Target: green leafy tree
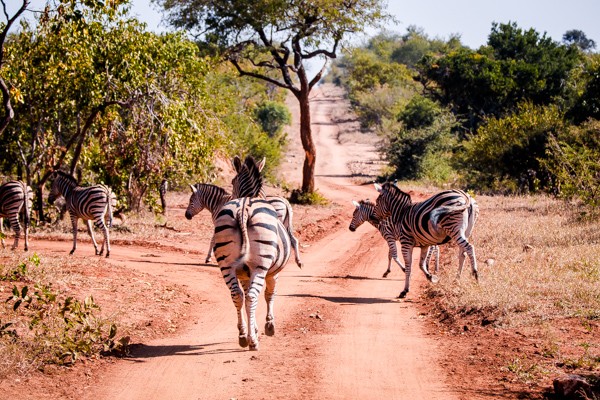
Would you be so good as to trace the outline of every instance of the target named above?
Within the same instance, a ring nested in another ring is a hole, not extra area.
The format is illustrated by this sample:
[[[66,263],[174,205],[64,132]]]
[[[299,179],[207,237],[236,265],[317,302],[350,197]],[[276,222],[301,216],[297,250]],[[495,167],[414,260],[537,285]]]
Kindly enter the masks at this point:
[[[168,11],[170,22],[176,26],[200,33],[204,40],[219,47],[241,75],[260,79],[291,91],[298,101],[300,108],[300,134],[305,156],[301,190],[306,193],[315,191],[314,181],[316,150],[312,137],[310,119],[309,95],[312,89],[320,80],[328,59],[335,58],[343,39],[349,34],[362,31],[367,27],[375,24],[384,17],[381,0],[320,0],[307,2],[303,0],[284,1],[276,0],[243,1],[183,0],[156,0]],[[308,75],[305,64],[311,60],[323,61],[323,66],[312,79]]]
[[[568,30],[563,36],[563,42],[569,45],[575,45],[581,50],[585,52],[590,51],[596,48],[596,42],[592,39],[587,38],[587,35],[583,31],[579,30]]]
[[[291,114],[285,105],[278,102],[268,101],[259,106],[256,110],[256,116],[264,131],[272,138],[276,138],[281,134],[283,127],[291,123]]]
[[[473,187],[483,190],[515,193],[541,190],[550,188],[552,184],[551,175],[543,165],[541,161],[545,158],[548,138],[563,129],[564,123],[563,115],[559,112],[556,106],[538,106],[528,102],[520,105],[515,113],[503,118],[488,117],[475,134],[463,143],[464,149],[460,162],[469,184]]]
[[[3,114],[0,118],[0,135],[2,134],[10,122],[14,117],[14,112],[11,101],[11,91],[5,80],[2,68],[6,62],[4,46],[10,30],[16,22],[27,9],[31,0],[21,0],[16,11],[12,14],[8,14],[6,0],[0,0],[3,11],[3,16],[7,21],[0,21],[0,92],[2,96],[2,100]],[[13,95],[18,99],[20,95],[18,91],[13,91]],[[10,0],[15,5],[14,0]]]
[[[559,196],[569,199],[578,198],[589,206],[596,207],[600,206],[600,162],[600,120],[591,120],[578,127],[573,126],[550,136],[547,151],[547,158],[542,162],[554,177],[554,189]]]
[[[564,82],[568,79],[570,72],[580,59],[577,49],[554,42],[545,35],[541,35],[532,29],[525,31],[517,27],[515,23],[493,24],[487,45],[477,51],[462,49],[440,57],[430,55],[422,60],[419,67],[421,80],[429,92],[445,105],[450,105],[455,113],[464,121],[464,128],[474,132],[487,116],[501,117],[514,111],[520,102],[529,101],[541,105],[551,104],[565,94]]]

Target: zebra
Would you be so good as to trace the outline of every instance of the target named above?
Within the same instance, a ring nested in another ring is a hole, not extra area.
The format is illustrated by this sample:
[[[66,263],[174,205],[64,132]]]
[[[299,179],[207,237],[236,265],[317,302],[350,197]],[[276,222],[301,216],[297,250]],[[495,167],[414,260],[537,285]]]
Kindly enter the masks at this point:
[[[258,350],[259,346],[256,318],[256,309],[260,293],[264,286],[267,309],[265,332],[269,337],[275,334],[273,307],[278,275],[285,266],[291,254],[291,242],[287,230],[278,217],[275,208],[265,199],[258,197],[243,197],[234,199],[224,204],[218,213],[215,222],[215,239],[214,252],[225,282],[230,290],[232,298],[237,310],[239,335],[238,340],[241,347],[249,346],[250,350]],[[259,173],[258,168],[252,173]]]
[[[404,192],[396,186],[388,182],[381,186],[375,183],[375,187],[380,193],[376,201],[375,214],[380,221],[389,217],[400,233],[400,241],[406,269],[405,287],[398,297],[403,299],[408,292],[410,279],[413,247],[421,247],[421,256],[420,265],[428,280],[434,280],[423,260],[426,255],[429,246],[443,244],[452,240],[459,246],[459,260],[458,277],[460,277],[465,259],[465,253],[469,256],[474,277],[478,280],[478,274],[474,246],[468,241],[479,213],[479,208],[475,200],[468,194],[461,190],[449,190],[441,192],[422,202],[413,203],[409,194]]]
[[[72,224],[73,236],[73,247],[69,254],[73,254],[77,246],[77,226],[79,218],[83,219],[87,225],[88,232],[92,240],[95,250],[95,255],[103,255],[105,243],[106,245],[106,257],[110,256],[110,245],[109,232],[108,228],[112,226],[112,217],[113,208],[116,207],[116,197],[112,191],[108,186],[101,184],[88,187],[80,187],[74,177],[61,171],[55,171],[53,174],[53,180],[50,193],[48,197],[48,201],[51,205],[60,195],[64,197],[66,202]],[[104,239],[100,252],[96,243],[91,223],[94,219],[94,225],[103,231]],[[105,217],[108,223],[108,227],[105,222]]]
[[[263,179],[260,173],[264,167],[266,160],[264,157],[260,162],[256,162],[252,156],[247,156],[243,163],[239,157],[235,156],[233,160],[233,165],[237,173],[232,182],[232,198],[251,197],[265,197],[263,186]]]
[[[15,231],[15,238],[11,250],[17,249],[21,231],[21,226],[19,222],[19,214],[23,211],[24,235],[24,250],[28,251],[29,244],[28,242],[30,219],[30,212],[32,208],[33,193],[31,188],[24,182],[16,180],[12,180],[5,183],[0,186],[0,231],[2,235],[1,243],[3,248],[5,247],[4,234],[4,218],[8,218],[10,227]]]
[[[400,237],[400,232],[396,229],[396,225],[392,224],[389,219],[379,221],[376,217],[374,212],[375,204],[367,199],[358,202],[354,201],[352,202],[355,207],[349,230],[353,232],[366,221],[376,228],[387,242],[389,250],[388,255],[388,267],[382,278],[386,278],[391,271],[391,265],[393,259],[404,272],[406,272],[404,265],[400,261],[397,254],[396,242]],[[436,244],[429,247],[424,263],[428,265],[433,255],[435,255],[435,274],[439,269],[439,248]]]
[[[216,185],[201,183],[190,185],[192,192],[185,214],[185,217],[190,220],[205,208],[210,212],[214,224],[220,210],[226,202],[230,201],[233,197],[224,189]],[[298,241],[293,232],[293,212],[290,203],[284,198],[276,196],[266,196],[266,200],[274,207],[277,213],[278,217],[285,227],[290,238],[295,255],[295,263],[302,269],[302,263],[299,256]],[[213,234],[205,262],[209,263],[212,259],[214,243],[214,236]]]

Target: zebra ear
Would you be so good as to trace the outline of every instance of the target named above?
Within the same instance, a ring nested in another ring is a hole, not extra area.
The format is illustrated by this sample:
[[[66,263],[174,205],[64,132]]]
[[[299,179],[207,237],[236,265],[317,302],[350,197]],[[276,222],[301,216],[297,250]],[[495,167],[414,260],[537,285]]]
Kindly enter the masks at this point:
[[[196,187],[193,185],[191,184],[189,185],[193,193],[196,193],[197,191]]]
[[[233,160],[233,165],[237,173],[239,173],[241,169],[242,165],[242,162],[240,158],[236,155]]]
[[[374,185],[376,190],[379,192],[383,191],[382,190],[382,186],[376,183]]]
[[[361,205],[357,202],[353,200],[352,203],[356,208],[359,208],[360,206]]]
[[[263,157],[263,158],[257,165],[259,172],[261,172],[264,167],[266,163],[266,157]]]

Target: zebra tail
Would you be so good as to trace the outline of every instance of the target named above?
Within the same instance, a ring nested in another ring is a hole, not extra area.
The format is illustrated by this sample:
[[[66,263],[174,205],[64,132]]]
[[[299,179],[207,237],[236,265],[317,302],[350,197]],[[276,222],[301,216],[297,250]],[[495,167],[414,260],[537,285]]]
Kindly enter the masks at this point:
[[[236,215],[236,219],[240,228],[242,241],[241,246],[240,256],[233,262],[231,268],[235,271],[243,267],[246,263],[247,256],[249,252],[249,248],[248,223],[248,209],[249,205],[247,203],[248,198],[242,198],[242,205],[238,211]]]
[[[25,213],[24,218],[24,224],[26,229],[29,227],[30,223],[30,213],[29,204],[30,196],[29,198],[30,193],[31,193],[33,197],[33,194],[30,187],[26,184],[25,183],[24,192],[24,209]]]
[[[109,187],[108,192],[108,204],[107,208],[108,218],[108,227],[112,229],[113,217],[113,199],[114,199],[116,204],[116,197],[112,191]]]

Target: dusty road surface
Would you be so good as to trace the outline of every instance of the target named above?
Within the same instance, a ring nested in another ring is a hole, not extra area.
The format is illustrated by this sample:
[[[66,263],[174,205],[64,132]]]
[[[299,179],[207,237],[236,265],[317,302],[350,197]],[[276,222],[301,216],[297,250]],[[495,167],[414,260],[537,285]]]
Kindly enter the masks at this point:
[[[119,359],[98,373],[77,397],[87,399],[208,399],[446,399],[460,398],[448,383],[439,358],[440,346],[447,346],[428,335],[415,303],[423,277],[418,269],[413,275],[413,283],[408,298],[402,301],[394,299],[402,289],[404,276],[396,266],[388,279],[380,278],[387,264],[387,246],[371,226],[365,225],[353,233],[348,230],[353,200],[377,197],[372,185],[360,185],[350,174],[350,167],[358,161],[376,158],[373,147],[339,143],[339,126],[331,120],[339,104],[340,92],[327,92],[328,86],[315,91],[312,102],[313,132],[318,151],[316,179],[318,191],[332,202],[342,205],[337,221],[319,240],[302,246],[301,253],[305,266],[301,271],[291,260],[280,277],[275,305],[276,333],[274,337],[265,337],[263,327],[266,307],[262,297],[258,307],[260,350],[253,353],[237,345],[236,313],[227,288],[216,265],[200,264],[208,242],[182,244],[180,248],[153,250],[150,258],[148,247],[113,246],[110,263],[156,275],[175,284],[183,285],[200,300],[191,304],[186,326],[175,335],[135,345],[129,358]],[[289,155],[283,168],[285,180],[298,187],[303,157],[302,151]],[[37,250],[64,252],[70,243],[38,241]],[[291,128],[293,146],[299,146],[297,125]],[[78,252],[89,251],[89,244],[80,245]],[[183,250],[196,249],[196,255]]]

